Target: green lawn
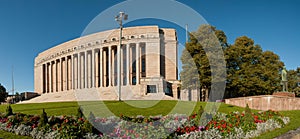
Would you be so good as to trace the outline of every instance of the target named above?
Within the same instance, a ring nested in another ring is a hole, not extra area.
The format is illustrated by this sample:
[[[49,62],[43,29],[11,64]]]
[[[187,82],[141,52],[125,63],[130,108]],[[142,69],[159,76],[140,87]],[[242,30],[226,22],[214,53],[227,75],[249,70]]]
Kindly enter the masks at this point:
[[[13,133],[8,132],[0,130],[0,138],[3,139],[33,139],[31,137],[23,136],[19,136]]]
[[[144,116],[157,115],[166,115],[172,113],[178,113],[189,114],[199,108],[200,104],[204,109],[207,103],[203,102],[199,102],[173,101],[127,101],[123,102],[113,101],[91,101],[87,102],[67,102],[49,103],[27,104],[15,104],[11,105],[14,113],[19,112],[27,114],[40,114],[44,108],[48,115],[76,115],[78,106],[80,106],[84,109],[84,114],[87,115],[92,111],[96,116],[103,117],[114,115],[118,116],[121,114],[129,116],[144,115]],[[282,111],[282,115],[290,117],[291,121],[285,128],[280,129],[270,132],[266,133],[258,138],[272,138],[284,133],[290,130],[300,127],[300,111]],[[217,111],[221,112],[226,113],[233,111],[242,111],[245,109],[240,107],[229,105],[222,103]],[[6,138],[9,136],[14,135],[0,130],[0,137],[5,136],[1,138]],[[0,112],[5,112],[7,105],[0,105]]]
[[[141,115],[147,116],[154,115],[166,115],[172,113],[179,113],[188,114],[195,110],[194,108],[199,108],[200,104],[204,109],[207,103],[201,102],[195,103],[197,102],[177,101],[128,101],[124,102],[112,101],[91,101],[87,102],[64,102],[52,103],[54,102],[47,103],[25,104],[15,104],[11,105],[14,113],[19,112],[27,114],[40,114],[44,108],[48,115],[76,115],[78,107],[80,106],[84,109],[84,113],[88,115],[91,110],[95,115],[105,116],[109,116],[114,115],[118,116],[121,114],[130,116]],[[226,113],[232,111],[242,111],[245,109],[239,107],[223,104],[221,104],[219,110],[220,112],[224,112]],[[5,112],[7,105],[0,105],[0,112]],[[107,113],[107,111],[111,112],[113,113]],[[146,107],[150,105],[152,107]]]

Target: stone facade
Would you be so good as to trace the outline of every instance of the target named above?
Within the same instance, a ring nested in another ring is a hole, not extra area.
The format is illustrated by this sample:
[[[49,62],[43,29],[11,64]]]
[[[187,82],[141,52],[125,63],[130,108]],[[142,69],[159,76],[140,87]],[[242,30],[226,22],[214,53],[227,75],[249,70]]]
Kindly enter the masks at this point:
[[[117,83],[117,47],[119,44],[119,29],[104,31],[74,39],[51,48],[41,53],[35,58],[34,71],[34,90],[40,94],[62,92],[72,92],[85,89],[88,94],[89,89],[94,89],[102,95],[107,93],[107,99],[117,99],[116,89]],[[175,29],[161,28],[157,26],[138,26],[134,27],[123,28],[122,36],[121,59],[121,80],[122,88],[127,87],[122,93],[126,95],[127,91],[131,91],[134,96],[143,96],[152,93],[163,93],[176,98],[177,94],[178,75],[177,66],[178,61],[177,54],[177,38]]]

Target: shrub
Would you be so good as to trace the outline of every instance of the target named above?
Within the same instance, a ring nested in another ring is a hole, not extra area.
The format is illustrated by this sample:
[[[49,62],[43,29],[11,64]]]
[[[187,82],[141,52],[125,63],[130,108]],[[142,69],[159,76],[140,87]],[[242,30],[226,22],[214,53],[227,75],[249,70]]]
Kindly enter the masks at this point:
[[[195,125],[200,126],[200,122],[202,122],[200,120],[202,115],[204,111],[203,107],[201,105],[197,113],[197,115],[195,119]]]
[[[93,127],[88,120],[85,120],[83,124],[82,131],[86,133],[92,133],[93,131]]]
[[[45,127],[48,122],[48,119],[47,114],[43,108],[43,111],[40,117],[39,123],[39,127]]]
[[[77,112],[77,116],[78,118],[82,118],[83,116],[83,115],[82,111],[80,107],[78,107]]]
[[[244,119],[242,123],[242,128],[245,132],[256,129],[256,125],[254,121],[254,119],[252,115],[251,109],[249,108],[248,103],[245,108],[245,111],[243,119]]]
[[[252,115],[251,109],[249,108],[248,104],[246,104],[245,111],[245,122],[249,123],[253,123],[254,121],[254,119]]]
[[[9,104],[6,110],[6,117],[11,116],[9,115],[13,115],[13,111],[10,105]]]

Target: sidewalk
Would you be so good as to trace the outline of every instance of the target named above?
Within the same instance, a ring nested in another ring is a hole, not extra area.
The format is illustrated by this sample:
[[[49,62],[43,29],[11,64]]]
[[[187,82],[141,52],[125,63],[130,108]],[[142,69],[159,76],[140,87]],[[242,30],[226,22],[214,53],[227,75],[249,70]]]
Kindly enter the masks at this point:
[[[300,139],[300,127],[299,127],[295,130],[288,131],[287,133],[286,133],[282,135],[275,138],[273,139]]]

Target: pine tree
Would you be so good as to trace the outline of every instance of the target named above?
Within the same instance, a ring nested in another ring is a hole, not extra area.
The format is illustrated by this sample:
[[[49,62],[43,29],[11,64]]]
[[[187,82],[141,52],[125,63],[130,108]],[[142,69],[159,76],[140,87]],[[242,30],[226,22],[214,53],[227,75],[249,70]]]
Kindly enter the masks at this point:
[[[11,116],[9,115],[13,115],[13,111],[10,105],[9,104],[6,110],[6,117]]]
[[[45,127],[48,122],[48,119],[47,114],[44,109],[43,109],[42,113],[40,117],[39,123],[39,127]]]
[[[254,116],[253,118],[251,110],[248,105],[249,104],[246,104],[244,117],[242,118],[244,119],[242,125],[242,130],[243,128],[244,132],[248,132],[248,131],[256,129],[257,126],[254,121]]]
[[[78,107],[77,112],[77,116],[78,118],[82,118],[83,116],[83,115],[82,111],[80,107]]]

